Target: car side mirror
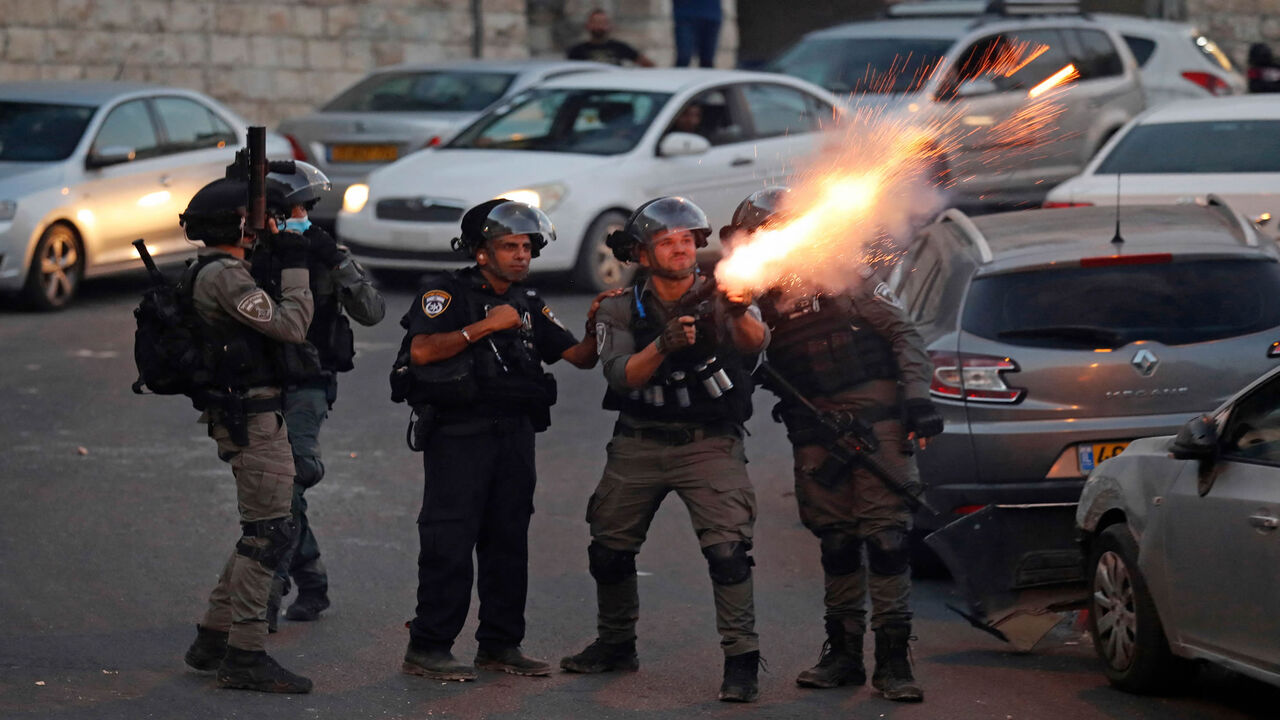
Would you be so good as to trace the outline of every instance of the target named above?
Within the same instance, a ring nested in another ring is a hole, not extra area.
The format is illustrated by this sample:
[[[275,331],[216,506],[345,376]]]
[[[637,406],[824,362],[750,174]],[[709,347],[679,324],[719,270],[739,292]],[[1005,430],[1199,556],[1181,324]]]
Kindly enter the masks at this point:
[[[955,96],[961,98],[968,98],[994,94],[1000,91],[992,79],[984,78],[976,78],[964,81],[955,89]]]
[[[689,133],[674,131],[665,135],[658,144],[658,155],[662,157],[673,157],[698,155],[706,153],[711,147],[710,141],[700,135]]]
[[[110,146],[91,152],[85,160],[86,168],[93,169],[130,162],[136,158],[136,152],[134,148],[125,146]]]
[[[1219,439],[1216,426],[1212,418],[1205,414],[1191,419],[1181,428],[1169,448],[1174,459],[1187,460],[1212,461],[1216,459],[1219,451]]]

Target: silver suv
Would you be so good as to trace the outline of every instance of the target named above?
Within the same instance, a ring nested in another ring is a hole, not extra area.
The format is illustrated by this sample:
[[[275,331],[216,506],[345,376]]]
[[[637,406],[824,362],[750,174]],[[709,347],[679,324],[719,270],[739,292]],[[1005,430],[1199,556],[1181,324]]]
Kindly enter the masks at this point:
[[[1086,475],[1100,462],[1119,453],[1134,438],[1175,433],[1188,416],[1214,409],[1242,387],[1280,362],[1280,252],[1223,202],[1211,196],[1208,204],[1106,208],[1038,209],[971,218],[952,208],[922,230],[889,281],[920,328],[936,367],[930,392],[946,417],[946,429],[918,459],[932,505],[955,517],[991,504],[1076,503]],[[939,521],[921,517],[922,530],[937,528]]]
[[[1138,67],[1126,43],[1112,27],[1073,10],[1076,3],[1003,1],[998,3],[964,2],[920,2],[895,5],[895,17],[847,24],[810,33],[766,68],[806,79],[846,98],[856,111],[923,127],[934,135],[935,150],[942,154],[936,173],[950,187],[952,204],[1038,204],[1050,187],[1079,173],[1108,138],[1145,107]],[[1030,103],[1068,75],[1071,67],[1079,76],[1047,103]]]

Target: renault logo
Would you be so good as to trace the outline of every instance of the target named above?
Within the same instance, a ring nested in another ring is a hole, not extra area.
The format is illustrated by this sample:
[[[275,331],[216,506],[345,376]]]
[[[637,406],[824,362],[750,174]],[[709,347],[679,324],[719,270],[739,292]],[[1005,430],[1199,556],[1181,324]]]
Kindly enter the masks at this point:
[[[1156,370],[1160,360],[1149,350],[1141,349],[1132,357],[1131,364],[1140,376],[1147,377],[1153,375]]]

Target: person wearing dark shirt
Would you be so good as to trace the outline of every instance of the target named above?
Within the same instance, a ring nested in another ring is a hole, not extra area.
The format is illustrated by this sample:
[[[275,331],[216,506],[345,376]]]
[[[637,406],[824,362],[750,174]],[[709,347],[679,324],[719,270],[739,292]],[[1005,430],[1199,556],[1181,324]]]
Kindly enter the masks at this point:
[[[612,64],[620,66],[629,63],[644,67],[651,67],[655,64],[642,53],[629,44],[611,38],[612,26],[608,13],[600,9],[595,9],[588,16],[585,27],[590,37],[588,41],[577,44],[570,48],[567,54],[568,59],[593,61]]]
[[[677,67],[688,67],[696,53],[701,68],[713,67],[722,20],[721,0],[673,0],[673,15]]]

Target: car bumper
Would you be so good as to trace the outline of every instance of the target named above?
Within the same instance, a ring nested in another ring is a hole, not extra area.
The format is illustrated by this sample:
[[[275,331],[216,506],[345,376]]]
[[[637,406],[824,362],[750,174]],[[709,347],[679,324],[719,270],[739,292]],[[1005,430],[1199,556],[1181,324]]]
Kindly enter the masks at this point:
[[[27,255],[31,241],[31,230],[26,225],[9,221],[0,222],[0,293],[8,294],[19,291],[25,283],[27,272]]]

